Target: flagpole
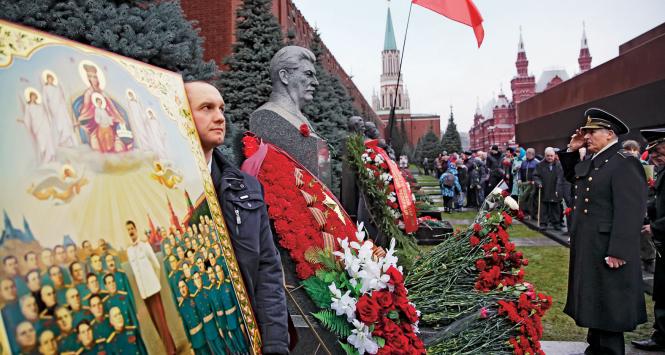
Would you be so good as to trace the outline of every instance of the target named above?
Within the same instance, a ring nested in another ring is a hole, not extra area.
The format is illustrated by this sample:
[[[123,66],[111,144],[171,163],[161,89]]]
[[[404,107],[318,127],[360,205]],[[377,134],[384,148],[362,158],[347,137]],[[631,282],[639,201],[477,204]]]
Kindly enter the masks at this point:
[[[405,32],[403,43],[402,51],[401,51],[397,81],[394,99],[392,104],[389,116],[389,134],[386,138],[387,145],[391,143],[392,135],[395,123],[395,111],[397,100],[398,92],[401,76],[401,71],[404,54],[405,47],[408,31],[410,20],[411,12],[413,4],[413,1],[411,0],[409,10]]]

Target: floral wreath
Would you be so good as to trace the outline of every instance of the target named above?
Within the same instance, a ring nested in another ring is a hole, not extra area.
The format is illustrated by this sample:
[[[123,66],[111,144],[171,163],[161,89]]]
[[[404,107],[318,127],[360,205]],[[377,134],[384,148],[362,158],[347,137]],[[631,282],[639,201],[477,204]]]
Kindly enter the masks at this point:
[[[258,178],[264,187],[269,216],[273,222],[280,246],[286,249],[296,265],[296,272],[310,298],[321,310],[312,314],[325,328],[338,336],[340,345],[347,354],[390,354],[397,350],[410,354],[425,354],[423,342],[417,337],[419,313],[408,299],[401,267],[395,254],[395,240],[386,251],[366,239],[362,224],[355,225],[326,186],[285,152],[275,146],[262,142],[248,131],[242,140],[246,158],[242,170]]]

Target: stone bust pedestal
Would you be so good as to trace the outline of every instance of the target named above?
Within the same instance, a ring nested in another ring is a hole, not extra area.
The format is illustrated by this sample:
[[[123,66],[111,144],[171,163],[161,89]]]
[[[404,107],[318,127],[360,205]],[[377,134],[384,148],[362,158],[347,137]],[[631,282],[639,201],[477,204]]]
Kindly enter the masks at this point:
[[[250,131],[267,142],[271,143],[285,151],[321,180],[327,186],[331,186],[331,175],[330,156],[327,142],[316,134],[307,119],[300,113],[291,112],[275,103],[269,102],[260,107],[251,114],[249,124]],[[310,132],[309,136],[305,136],[301,133],[299,127],[303,124],[307,125]]]

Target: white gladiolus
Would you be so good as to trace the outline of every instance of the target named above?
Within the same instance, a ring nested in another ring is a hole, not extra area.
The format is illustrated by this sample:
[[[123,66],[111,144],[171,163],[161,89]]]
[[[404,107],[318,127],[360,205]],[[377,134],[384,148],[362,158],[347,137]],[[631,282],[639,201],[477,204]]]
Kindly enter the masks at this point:
[[[353,320],[353,324],[356,329],[352,330],[352,334],[347,338],[347,342],[352,345],[358,350],[359,354],[363,354],[365,353],[372,354],[376,354],[379,348],[377,343],[373,339],[369,330],[369,327],[363,323],[357,320]]]
[[[497,195],[501,195],[503,191],[503,190],[497,187],[492,190],[491,194]]]
[[[507,196],[504,200],[504,201],[508,206],[511,210],[519,210],[519,205],[511,196]]]
[[[332,282],[329,286],[329,289],[333,295],[331,305],[331,309],[335,311],[338,316],[342,315],[346,315],[348,323],[356,319],[356,306],[357,300],[353,297],[349,296],[351,291],[347,291],[344,295],[341,294],[341,290],[337,289],[336,285]]]

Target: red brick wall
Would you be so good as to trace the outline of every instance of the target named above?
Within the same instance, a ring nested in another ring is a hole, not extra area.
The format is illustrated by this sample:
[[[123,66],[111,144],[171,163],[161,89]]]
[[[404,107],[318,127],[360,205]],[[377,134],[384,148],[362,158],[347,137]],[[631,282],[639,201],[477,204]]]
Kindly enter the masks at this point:
[[[408,114],[396,114],[396,120],[394,129],[396,130],[400,128],[402,118],[403,118],[408,142],[414,147],[417,143],[419,139],[423,136],[431,129],[439,139],[441,138],[440,119],[439,115],[435,115],[424,117],[418,117],[414,118]],[[389,136],[388,115],[381,115],[380,118],[385,127],[382,133],[384,137]]]
[[[242,4],[242,0],[225,0],[221,1],[201,0],[181,0],[182,7],[188,19],[197,21],[204,39],[205,59],[214,59],[223,70],[222,62],[225,57],[232,53],[232,46],[234,42],[235,16],[237,8]],[[294,43],[301,46],[309,47],[314,31],[291,0],[273,0],[272,7],[273,13],[279,22],[285,37],[291,31],[295,34]],[[322,61],[325,68],[339,77],[354,101],[354,106],[366,119],[370,119],[379,124],[379,120],[369,104],[349,76],[342,68],[324,43],[324,55]]]

